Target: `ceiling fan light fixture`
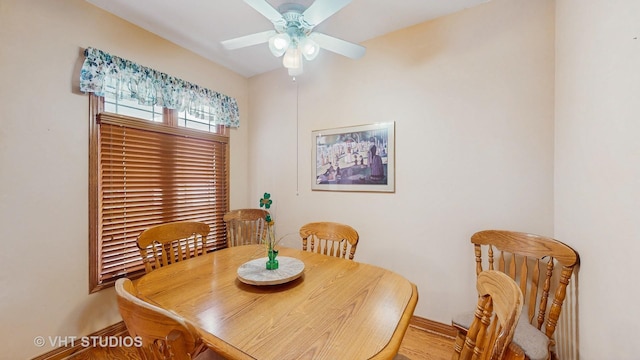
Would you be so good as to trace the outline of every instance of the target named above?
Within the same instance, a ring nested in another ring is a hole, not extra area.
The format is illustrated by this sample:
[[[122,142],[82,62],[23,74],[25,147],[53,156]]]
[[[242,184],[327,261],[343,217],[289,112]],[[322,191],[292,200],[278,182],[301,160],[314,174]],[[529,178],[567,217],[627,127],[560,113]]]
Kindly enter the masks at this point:
[[[320,48],[318,44],[314,41],[313,40],[308,38],[309,37],[305,37],[300,43],[299,47],[300,46],[302,54],[305,58],[306,60],[311,61],[317,57],[319,53]]]
[[[271,37],[269,40],[269,48],[273,55],[277,57],[283,56],[289,47],[291,40],[290,36],[286,33],[281,33]]]
[[[274,29],[223,41],[222,44],[226,49],[231,50],[263,43],[268,43],[271,53],[276,57],[283,57],[282,62],[292,76],[301,75],[303,60],[312,61],[319,55],[320,48],[344,56],[357,60],[365,54],[365,47],[323,33],[315,32],[314,28],[349,4],[353,0],[304,0],[312,4],[306,6],[290,0],[286,0],[277,9],[270,3],[274,0],[243,0],[249,5],[269,20],[273,25]]]
[[[288,69],[295,69],[302,68],[302,60],[300,51],[297,46],[290,46],[286,51],[283,58],[283,66]]]

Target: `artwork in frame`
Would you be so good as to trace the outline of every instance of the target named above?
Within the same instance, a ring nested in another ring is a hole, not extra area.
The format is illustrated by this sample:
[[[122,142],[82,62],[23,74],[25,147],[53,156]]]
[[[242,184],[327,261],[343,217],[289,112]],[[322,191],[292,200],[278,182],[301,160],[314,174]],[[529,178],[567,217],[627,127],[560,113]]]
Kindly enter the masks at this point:
[[[395,192],[395,122],[372,124],[312,131],[312,190],[343,191],[383,192]]]

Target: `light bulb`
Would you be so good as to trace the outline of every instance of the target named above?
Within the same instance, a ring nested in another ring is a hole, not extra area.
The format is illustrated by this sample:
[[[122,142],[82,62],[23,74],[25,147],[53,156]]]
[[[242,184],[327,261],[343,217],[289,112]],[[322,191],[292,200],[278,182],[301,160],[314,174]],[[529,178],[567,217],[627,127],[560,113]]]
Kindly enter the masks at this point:
[[[291,42],[290,36],[286,33],[283,33],[272,36],[269,40],[269,48],[274,56],[279,57],[283,55],[288,48]]]
[[[314,41],[306,37],[300,42],[300,46],[302,54],[308,61],[310,61],[316,58],[319,52],[320,48],[318,44]]]
[[[303,63],[301,60],[300,65],[298,68],[289,68],[288,70],[288,74],[293,77],[300,75],[303,73]]]
[[[302,68],[302,61],[300,52],[298,47],[290,46],[286,51],[283,58],[283,64],[285,68],[292,69]]]

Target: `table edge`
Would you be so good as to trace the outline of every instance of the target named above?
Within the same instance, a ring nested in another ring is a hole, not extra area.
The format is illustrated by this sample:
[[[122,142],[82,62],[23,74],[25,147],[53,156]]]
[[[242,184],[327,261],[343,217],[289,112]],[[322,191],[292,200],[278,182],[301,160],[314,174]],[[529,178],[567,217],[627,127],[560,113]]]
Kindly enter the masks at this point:
[[[418,294],[417,286],[413,283],[409,282],[412,288],[412,294],[408,301],[407,305],[399,322],[394,332],[389,341],[382,350],[369,359],[374,360],[393,359],[397,354],[405,335],[407,329],[408,329],[410,321],[417,305],[419,295]]]

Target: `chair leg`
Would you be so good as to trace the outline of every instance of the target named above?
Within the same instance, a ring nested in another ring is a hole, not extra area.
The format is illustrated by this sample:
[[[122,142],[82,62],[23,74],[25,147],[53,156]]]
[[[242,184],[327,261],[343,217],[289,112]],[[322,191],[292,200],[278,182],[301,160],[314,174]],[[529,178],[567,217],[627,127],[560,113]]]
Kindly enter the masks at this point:
[[[460,357],[464,344],[466,338],[466,334],[459,330],[458,329],[456,336],[456,338],[454,346],[454,352],[452,356],[452,360],[456,360]]]

